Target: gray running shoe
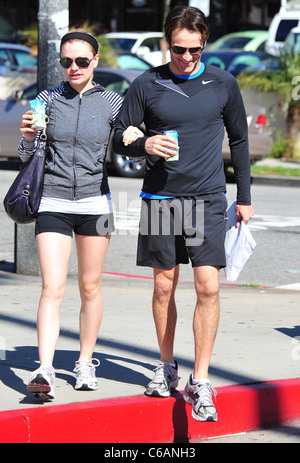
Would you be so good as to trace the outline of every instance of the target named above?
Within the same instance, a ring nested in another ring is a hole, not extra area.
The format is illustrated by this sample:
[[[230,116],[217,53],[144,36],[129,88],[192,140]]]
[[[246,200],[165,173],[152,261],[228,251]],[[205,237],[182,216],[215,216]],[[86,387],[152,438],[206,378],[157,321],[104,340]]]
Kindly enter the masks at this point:
[[[178,386],[178,366],[176,360],[175,362],[176,368],[172,367],[169,363],[161,360],[155,370],[155,374],[153,379],[147,386],[145,393],[145,395],[155,397],[166,397],[170,396],[172,391]]]
[[[44,399],[54,399],[55,397],[54,385],[55,381],[55,369],[51,366],[41,366],[32,373],[30,380],[27,386],[27,390],[33,394],[35,398]]]
[[[217,412],[212,399],[212,394],[216,398],[217,392],[211,386],[210,382],[204,383],[200,383],[192,384],[192,380],[191,375],[185,387],[183,396],[185,401],[193,406],[192,412],[192,416],[195,420],[200,421],[217,421]]]
[[[92,359],[88,361],[76,361],[74,370],[73,370],[76,374],[76,379],[75,390],[86,390],[84,391],[93,390],[98,390],[98,384],[95,373],[95,368],[100,365],[100,361],[97,359]]]

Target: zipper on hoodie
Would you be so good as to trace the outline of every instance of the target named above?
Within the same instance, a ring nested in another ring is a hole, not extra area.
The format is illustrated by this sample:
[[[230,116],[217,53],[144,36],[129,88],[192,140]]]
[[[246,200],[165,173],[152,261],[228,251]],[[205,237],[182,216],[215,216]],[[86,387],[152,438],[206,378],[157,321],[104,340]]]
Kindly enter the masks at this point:
[[[76,175],[76,150],[77,140],[79,121],[81,110],[81,106],[82,96],[83,95],[79,94],[79,107],[77,119],[76,134],[74,146],[73,165],[73,177],[74,181],[73,186],[73,199],[76,200],[76,186],[77,188],[76,180],[77,182]]]

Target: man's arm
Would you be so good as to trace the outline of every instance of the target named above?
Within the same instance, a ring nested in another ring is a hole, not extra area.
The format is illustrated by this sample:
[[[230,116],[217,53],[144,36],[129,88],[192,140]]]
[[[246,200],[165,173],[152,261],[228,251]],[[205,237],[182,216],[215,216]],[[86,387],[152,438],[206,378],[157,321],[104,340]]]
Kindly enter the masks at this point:
[[[251,193],[250,191],[251,181],[250,160],[248,138],[248,127],[246,114],[241,94],[237,83],[234,84],[231,97],[224,114],[224,121],[228,136],[232,163],[234,170],[237,186],[237,202],[235,210],[237,217],[237,226],[239,226],[243,220],[246,224],[250,220],[254,212],[251,203]]]
[[[127,142],[126,132],[125,135],[123,134],[129,126],[140,127],[144,120],[146,109],[146,102],[142,92],[138,84],[134,85],[133,83],[127,93],[120,111],[114,134],[113,143],[113,148],[117,153],[136,158],[147,155],[157,155],[166,158],[174,155],[174,150],[178,149],[176,142],[171,138],[164,135],[156,135],[149,137],[145,136],[141,137],[129,144]]]
[[[145,144],[147,137],[141,137],[129,144],[124,144],[123,137],[124,131],[130,126],[140,127],[144,119],[144,106],[142,100],[142,96],[138,85],[133,82],[127,93],[120,111],[114,132],[113,143],[113,148],[117,153],[132,157],[138,157],[145,156],[146,153],[145,148]]]

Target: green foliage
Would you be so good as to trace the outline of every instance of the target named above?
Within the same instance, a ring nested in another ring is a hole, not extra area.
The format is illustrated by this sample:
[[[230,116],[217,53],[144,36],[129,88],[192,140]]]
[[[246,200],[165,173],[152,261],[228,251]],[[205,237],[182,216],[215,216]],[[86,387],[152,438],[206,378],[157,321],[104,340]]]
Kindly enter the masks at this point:
[[[297,100],[292,97],[293,83],[292,84],[293,78],[300,75],[300,54],[289,54],[282,58],[280,62],[280,72],[267,71],[256,72],[238,75],[238,82],[241,89],[250,89],[262,92],[277,92],[282,98],[286,102],[290,105],[300,105],[300,100]]]
[[[285,138],[280,130],[277,130],[275,133],[274,140],[272,145],[271,154],[274,158],[284,158],[289,159],[294,157],[296,153],[296,141],[292,139]]]
[[[100,55],[100,65],[110,67],[117,67],[116,55],[114,51],[110,45],[107,39],[102,35],[97,34],[98,26],[87,23],[80,24],[80,28],[84,29],[91,33],[95,36],[99,43],[100,47],[99,51]],[[36,23],[30,25],[27,29],[22,31],[22,33],[27,39],[26,45],[31,47],[37,50],[38,44],[38,27]],[[71,25],[69,29],[74,28]]]

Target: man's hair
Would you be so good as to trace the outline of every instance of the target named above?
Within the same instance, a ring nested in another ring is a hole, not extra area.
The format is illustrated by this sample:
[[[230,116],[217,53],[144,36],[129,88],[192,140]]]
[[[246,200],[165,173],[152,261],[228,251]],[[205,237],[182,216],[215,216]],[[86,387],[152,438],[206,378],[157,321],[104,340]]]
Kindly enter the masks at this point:
[[[203,44],[205,44],[208,38],[209,34],[209,24],[206,17],[203,12],[199,9],[195,7],[177,7],[170,11],[166,18],[164,26],[165,38],[170,45],[171,43],[172,32],[176,29],[187,29],[190,31],[199,32],[201,35],[203,40]]]

